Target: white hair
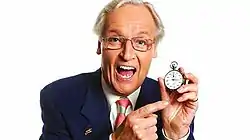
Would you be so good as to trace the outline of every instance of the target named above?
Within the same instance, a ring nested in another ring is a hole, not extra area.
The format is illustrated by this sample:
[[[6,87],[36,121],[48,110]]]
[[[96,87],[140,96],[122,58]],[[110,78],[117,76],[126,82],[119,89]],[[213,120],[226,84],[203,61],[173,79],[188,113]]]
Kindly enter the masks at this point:
[[[98,16],[95,24],[93,29],[96,35],[97,34],[100,38],[102,35],[105,27],[105,23],[107,18],[108,13],[109,13],[115,9],[119,8],[125,5],[125,4],[129,4],[138,5],[142,4],[146,6],[152,15],[156,25],[157,29],[156,40],[156,44],[157,44],[161,41],[165,34],[164,27],[164,26],[159,16],[155,10],[153,6],[153,5],[148,2],[144,2],[143,0],[113,0],[105,6],[101,11]]]

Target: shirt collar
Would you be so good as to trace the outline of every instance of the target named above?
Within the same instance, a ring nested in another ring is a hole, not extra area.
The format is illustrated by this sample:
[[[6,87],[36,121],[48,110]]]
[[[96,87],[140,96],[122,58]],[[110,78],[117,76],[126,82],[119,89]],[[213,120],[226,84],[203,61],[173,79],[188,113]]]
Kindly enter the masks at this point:
[[[110,89],[110,88],[105,81],[102,75],[101,78],[102,76],[101,81],[103,90],[108,102],[110,106],[114,103],[122,97],[117,95],[116,95],[114,91]],[[134,92],[127,96],[127,97],[130,101],[132,105],[133,110],[134,110],[136,102],[140,92],[141,87],[139,87],[139,88],[134,91]]]

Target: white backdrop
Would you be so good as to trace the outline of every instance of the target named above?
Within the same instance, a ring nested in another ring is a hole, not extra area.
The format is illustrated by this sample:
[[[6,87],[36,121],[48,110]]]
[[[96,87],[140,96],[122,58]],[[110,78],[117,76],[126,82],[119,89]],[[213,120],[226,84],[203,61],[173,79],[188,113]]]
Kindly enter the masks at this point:
[[[0,95],[0,140],[35,140],[40,136],[42,124],[40,115],[39,96],[40,90],[47,84],[55,80],[84,72],[96,70],[100,65],[100,56],[96,56],[97,37],[93,34],[92,29],[96,17],[100,10],[109,0],[78,1],[52,0],[45,0],[41,1],[27,0],[20,1],[14,0],[0,1]],[[151,0],[162,18],[166,28],[166,36],[159,47],[158,58],[154,59],[152,66],[150,70],[149,77],[156,78],[165,74],[168,70],[169,64],[172,60],[177,60],[181,66],[185,68],[187,72],[191,72],[198,76],[200,80],[199,100],[201,104],[197,113],[195,125],[195,136],[197,140],[201,140],[250,139],[249,132],[248,133],[250,123],[249,106],[249,68],[250,26],[250,6],[248,0],[199,0],[179,1]]]

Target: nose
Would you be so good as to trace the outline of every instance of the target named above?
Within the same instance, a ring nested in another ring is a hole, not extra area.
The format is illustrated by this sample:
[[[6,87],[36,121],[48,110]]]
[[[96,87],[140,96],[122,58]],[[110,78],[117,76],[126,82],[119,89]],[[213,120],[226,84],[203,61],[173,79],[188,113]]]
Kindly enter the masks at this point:
[[[122,50],[120,54],[120,56],[123,60],[128,61],[129,61],[135,58],[135,50],[133,49],[132,42],[131,40],[127,40],[124,44],[121,45],[124,45]]]

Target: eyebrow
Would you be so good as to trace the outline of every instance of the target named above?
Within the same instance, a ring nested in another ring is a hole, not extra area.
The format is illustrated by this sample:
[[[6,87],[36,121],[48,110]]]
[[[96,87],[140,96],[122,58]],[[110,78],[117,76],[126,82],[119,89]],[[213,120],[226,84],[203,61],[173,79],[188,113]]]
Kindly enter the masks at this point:
[[[109,34],[112,33],[118,34],[116,35],[120,36],[124,36],[119,30],[115,29],[110,29],[110,31],[109,29],[107,33]],[[136,34],[136,36],[143,35],[150,36],[149,32],[145,31],[140,31],[140,32]]]
[[[110,31],[109,29],[107,33],[109,34],[110,33],[115,33],[119,35],[122,35],[120,31],[115,29],[111,29]]]
[[[142,31],[137,34],[138,35],[144,34],[149,36],[149,32],[145,31]]]

